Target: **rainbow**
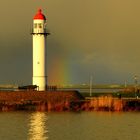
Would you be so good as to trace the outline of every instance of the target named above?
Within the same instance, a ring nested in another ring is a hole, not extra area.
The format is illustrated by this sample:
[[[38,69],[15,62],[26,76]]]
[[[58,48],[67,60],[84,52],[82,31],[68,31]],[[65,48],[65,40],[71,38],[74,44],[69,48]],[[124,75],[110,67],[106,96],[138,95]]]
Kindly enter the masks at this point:
[[[51,63],[50,72],[48,74],[48,83],[51,85],[58,85],[56,86],[60,85],[63,85],[68,84],[69,80],[70,82],[69,70],[68,61],[62,60],[64,59],[58,59],[55,61],[53,61],[52,65]]]

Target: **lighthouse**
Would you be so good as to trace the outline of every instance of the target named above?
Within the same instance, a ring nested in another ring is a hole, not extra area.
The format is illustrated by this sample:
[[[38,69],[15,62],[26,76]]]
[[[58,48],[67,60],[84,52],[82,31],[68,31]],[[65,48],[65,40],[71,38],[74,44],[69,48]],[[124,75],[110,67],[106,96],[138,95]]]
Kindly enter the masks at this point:
[[[45,91],[46,89],[47,82],[46,69],[46,65],[45,67],[46,63],[45,60],[46,60],[45,56],[46,56],[45,52],[46,46],[46,38],[48,34],[49,36],[49,34],[46,30],[46,22],[47,24],[46,18],[42,12],[42,11],[40,8],[34,17],[33,20],[33,29],[31,35],[32,33],[33,43],[33,77],[32,84],[38,86],[38,90],[41,91]]]

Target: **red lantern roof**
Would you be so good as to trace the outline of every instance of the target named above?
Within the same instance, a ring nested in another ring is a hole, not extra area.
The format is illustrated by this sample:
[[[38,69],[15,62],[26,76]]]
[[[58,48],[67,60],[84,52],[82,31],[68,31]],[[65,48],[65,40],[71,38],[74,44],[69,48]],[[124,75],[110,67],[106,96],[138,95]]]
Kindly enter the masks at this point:
[[[41,20],[46,20],[46,17],[42,14],[42,10],[40,8],[35,16],[34,15],[34,20],[38,20],[36,19]]]

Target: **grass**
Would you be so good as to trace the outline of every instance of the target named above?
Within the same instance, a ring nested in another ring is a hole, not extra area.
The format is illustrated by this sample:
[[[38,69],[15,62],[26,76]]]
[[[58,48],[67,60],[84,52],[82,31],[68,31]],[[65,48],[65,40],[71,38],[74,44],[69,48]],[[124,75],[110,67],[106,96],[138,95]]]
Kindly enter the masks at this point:
[[[123,92],[119,93],[120,92],[113,93],[109,92],[111,93],[107,93],[99,92],[101,93],[97,92],[99,93],[93,92],[92,95],[92,97],[107,96],[110,95],[113,97],[118,97],[131,98],[135,98],[136,96],[140,97],[140,93],[121,93]],[[80,94],[84,97],[88,97],[91,95],[87,92],[84,92]]]

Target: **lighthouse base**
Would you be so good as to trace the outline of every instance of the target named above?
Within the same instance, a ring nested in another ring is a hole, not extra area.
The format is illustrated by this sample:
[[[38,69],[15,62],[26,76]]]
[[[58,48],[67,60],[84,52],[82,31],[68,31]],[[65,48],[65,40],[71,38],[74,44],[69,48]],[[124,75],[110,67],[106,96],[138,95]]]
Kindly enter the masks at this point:
[[[37,85],[38,87],[38,91],[45,91],[46,89],[46,77],[44,76],[34,76],[33,79],[33,85]]]

